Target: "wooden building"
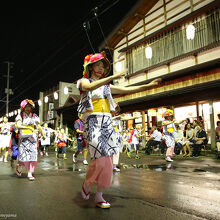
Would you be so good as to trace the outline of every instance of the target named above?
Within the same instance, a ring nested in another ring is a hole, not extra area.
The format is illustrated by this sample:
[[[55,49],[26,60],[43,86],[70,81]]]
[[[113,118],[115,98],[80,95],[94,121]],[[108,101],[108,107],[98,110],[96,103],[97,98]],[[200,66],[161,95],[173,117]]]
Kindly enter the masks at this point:
[[[123,112],[132,113],[138,111],[142,113],[142,126],[148,128],[162,120],[161,115],[165,108],[173,108],[177,119],[191,118],[191,120],[202,116],[205,122],[205,127],[210,137],[210,142],[215,149],[215,124],[217,120],[217,116],[220,112],[220,1],[206,0],[139,0],[134,7],[108,37],[104,43],[100,46],[100,50],[108,48],[112,50],[113,56],[114,73],[123,69],[129,69],[125,78],[113,81],[115,85],[119,84],[125,86],[145,84],[156,78],[161,77],[163,83],[146,91],[126,95],[116,96],[115,101],[119,102]]]

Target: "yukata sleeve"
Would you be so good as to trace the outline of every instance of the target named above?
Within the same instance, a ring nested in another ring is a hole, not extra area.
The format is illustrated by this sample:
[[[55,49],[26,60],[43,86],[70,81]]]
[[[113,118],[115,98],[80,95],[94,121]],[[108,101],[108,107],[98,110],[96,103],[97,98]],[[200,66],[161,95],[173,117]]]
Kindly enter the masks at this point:
[[[35,113],[35,122],[36,124],[40,124],[40,119]]]
[[[16,116],[15,121],[17,122],[18,121],[22,121],[22,118],[20,114]]]
[[[76,86],[81,92],[81,82],[82,80],[86,80],[86,81],[90,82],[89,79],[83,78],[82,78],[78,80]]]

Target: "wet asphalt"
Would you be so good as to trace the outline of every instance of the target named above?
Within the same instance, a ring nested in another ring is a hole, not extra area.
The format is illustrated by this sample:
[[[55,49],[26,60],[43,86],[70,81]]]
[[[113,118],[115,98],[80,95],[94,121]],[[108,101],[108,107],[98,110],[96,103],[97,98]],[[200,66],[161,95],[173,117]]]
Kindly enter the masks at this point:
[[[120,163],[121,173],[113,173],[112,184],[111,188],[105,190],[104,198],[111,203],[111,208],[107,210],[100,209],[95,207],[94,199],[94,195],[96,188],[92,186],[92,193],[89,201],[82,200],[80,192],[82,183],[85,177],[87,166],[82,164],[82,155],[79,155],[76,165],[72,161],[72,152],[67,152],[68,160],[55,159],[55,152],[50,152],[49,157],[39,157],[39,162],[35,170],[35,174],[36,180],[31,182],[27,180],[25,168],[21,177],[17,177],[15,173],[15,169],[10,167],[10,162],[6,163],[0,162],[0,219],[20,219],[24,220],[45,219],[59,219],[64,220],[68,219],[91,220],[95,219],[114,220],[137,220],[183,220],[206,219],[220,219],[220,162],[212,157],[203,156],[199,158],[182,158],[180,155],[175,157],[174,162],[170,163],[166,162],[162,156],[156,155],[150,156],[142,155],[138,161],[134,157],[130,160],[123,152],[120,157]]]

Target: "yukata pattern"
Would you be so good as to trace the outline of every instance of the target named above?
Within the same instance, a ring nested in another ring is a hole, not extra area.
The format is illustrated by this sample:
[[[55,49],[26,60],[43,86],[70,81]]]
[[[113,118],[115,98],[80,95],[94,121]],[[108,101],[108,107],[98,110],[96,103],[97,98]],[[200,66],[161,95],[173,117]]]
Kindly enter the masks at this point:
[[[11,138],[10,125],[11,124],[7,123],[2,124],[4,125],[0,130],[0,148],[4,148],[9,147],[10,140]]]
[[[37,161],[37,153],[38,155],[37,148],[37,135],[36,133],[26,134],[22,133],[22,130],[21,133],[19,137],[19,144],[18,142],[19,148],[19,152],[20,156],[19,161],[23,162],[36,161]],[[24,113],[23,115],[23,119],[20,115],[17,116],[16,121],[20,120],[22,121],[22,125],[31,125],[36,126],[36,122],[39,122],[39,120],[38,116],[32,117],[32,112],[29,116]]]
[[[114,154],[118,154],[121,143],[120,138],[113,126],[111,113],[105,112],[92,112],[88,113],[87,110],[91,111],[93,108],[92,99],[107,99],[110,107],[110,111],[115,111],[113,97],[112,99],[110,88],[108,85],[105,85],[93,91],[85,92],[81,92],[81,100],[78,107],[78,112],[84,113],[82,118],[84,127],[84,137],[86,142],[89,149],[90,155],[92,160],[97,159],[104,156],[113,156]]]
[[[165,124],[163,127],[163,135],[162,137],[165,141],[167,147],[175,147],[175,138],[173,132],[169,133],[167,130],[167,126]],[[172,126],[174,129],[175,131],[175,126],[173,122]]]

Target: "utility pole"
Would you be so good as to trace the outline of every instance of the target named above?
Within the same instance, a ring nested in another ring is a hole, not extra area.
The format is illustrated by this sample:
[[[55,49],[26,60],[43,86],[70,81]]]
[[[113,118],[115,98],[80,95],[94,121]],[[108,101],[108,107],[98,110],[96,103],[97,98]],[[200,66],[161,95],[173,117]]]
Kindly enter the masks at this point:
[[[7,63],[7,75],[2,75],[7,78],[7,88],[5,88],[6,100],[6,114],[8,114],[9,106],[9,95],[13,95],[13,91],[9,88],[10,82],[10,78],[12,78],[12,76],[10,76],[10,71],[11,67],[14,63],[7,61],[3,63]]]

